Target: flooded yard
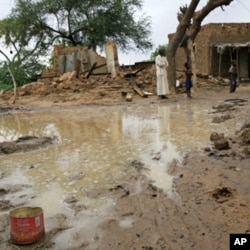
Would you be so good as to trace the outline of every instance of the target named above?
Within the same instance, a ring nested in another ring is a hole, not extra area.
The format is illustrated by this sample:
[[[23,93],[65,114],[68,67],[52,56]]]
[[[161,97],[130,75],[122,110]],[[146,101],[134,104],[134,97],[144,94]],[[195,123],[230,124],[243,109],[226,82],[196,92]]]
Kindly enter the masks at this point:
[[[8,216],[10,210],[15,207],[30,206],[40,207],[44,210],[45,224],[45,231],[48,232],[61,226],[61,231],[53,236],[53,249],[86,249],[79,247],[88,241],[88,249],[98,249],[95,231],[97,226],[106,218],[112,217],[112,209],[116,203],[115,197],[110,191],[103,195],[99,195],[98,190],[112,190],[120,184],[117,180],[121,180],[125,176],[134,174],[133,163],[141,164],[144,173],[152,182],[156,186],[161,189],[167,194],[171,193],[173,176],[167,173],[168,166],[173,161],[182,162],[186,154],[193,152],[201,152],[210,142],[209,137],[213,131],[222,132],[226,135],[233,135],[237,123],[236,119],[230,119],[222,124],[211,123],[212,118],[217,115],[212,113],[212,103],[207,102],[201,103],[186,102],[181,104],[177,102],[170,102],[166,104],[149,104],[145,106],[128,106],[105,107],[101,106],[79,107],[72,109],[42,110],[34,112],[13,113],[9,115],[1,115],[0,126],[0,142],[15,140],[20,137],[29,135],[39,137],[44,136],[55,137],[55,142],[46,148],[28,152],[5,155],[0,155],[0,190],[6,189],[10,191],[1,195],[2,200],[9,201],[8,207],[0,209],[0,216]],[[129,227],[132,221],[128,218],[120,221],[120,227]],[[0,232],[1,238],[9,239],[9,228],[7,224],[4,233]],[[141,192],[141,184],[139,180],[132,194]],[[34,249],[28,247],[20,246],[19,249]]]

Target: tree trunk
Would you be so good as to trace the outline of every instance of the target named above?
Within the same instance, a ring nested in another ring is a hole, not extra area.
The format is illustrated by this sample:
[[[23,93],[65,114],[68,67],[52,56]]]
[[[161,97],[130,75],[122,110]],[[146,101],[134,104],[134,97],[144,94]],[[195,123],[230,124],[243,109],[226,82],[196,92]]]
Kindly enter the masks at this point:
[[[193,76],[192,75],[193,90],[196,91],[197,91],[198,87],[197,89],[197,82],[196,67],[195,53],[194,46],[193,47],[194,43],[191,41],[193,40],[189,40],[188,44],[189,44],[190,57],[191,61]]]
[[[175,58],[176,52],[183,37],[186,33],[186,31],[190,24],[190,21],[194,13],[194,12],[200,1],[201,0],[192,0],[184,16],[178,26],[176,32],[170,42],[168,46],[167,57],[168,63],[169,61],[168,72],[168,80],[171,92],[176,92],[176,69]]]
[[[9,72],[12,79],[13,84],[14,88],[14,95],[13,104],[15,103],[17,95],[17,86],[15,78],[10,68],[10,66],[9,66],[11,61],[10,60],[6,54],[1,50],[0,49],[0,54],[1,54],[6,58],[7,62],[5,62],[7,66],[7,68]]]
[[[12,80],[14,87],[14,98],[12,104],[14,104],[16,100],[17,94],[17,86],[15,78],[8,64],[7,66],[8,70],[12,79]]]
[[[173,37],[170,41],[168,46],[167,57],[169,63],[168,72],[168,80],[170,87],[170,91],[176,92],[176,69],[175,56],[180,43],[186,33],[188,28],[189,37],[191,45],[189,45],[190,52],[190,56],[186,56],[188,61],[190,57],[192,61],[192,69],[194,74],[193,79],[195,85],[194,90],[197,88],[196,79],[196,70],[195,57],[193,49],[193,43],[195,39],[201,28],[201,24],[204,18],[212,11],[218,7],[226,6],[235,0],[209,0],[205,6],[199,11],[195,12],[195,10],[201,0],[192,0],[177,28],[176,32]],[[190,26],[191,20],[192,18],[192,23]]]
[[[173,54],[168,54],[167,58],[169,65],[167,69],[167,75],[170,91],[170,93],[176,93],[176,69],[175,58],[175,54],[171,55]]]

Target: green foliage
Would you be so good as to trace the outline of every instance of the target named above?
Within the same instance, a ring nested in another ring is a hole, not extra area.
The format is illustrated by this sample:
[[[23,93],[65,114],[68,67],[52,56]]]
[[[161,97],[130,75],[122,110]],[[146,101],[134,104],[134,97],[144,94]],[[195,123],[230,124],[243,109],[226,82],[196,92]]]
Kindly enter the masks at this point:
[[[12,83],[10,77],[10,75],[7,68],[6,64],[4,65],[5,64],[0,64],[0,90],[7,90],[11,88],[12,88]]]
[[[167,53],[168,45],[167,44],[165,45],[159,45],[156,49],[156,50],[151,53],[150,59],[151,61],[155,61],[156,56],[158,55],[158,51],[161,49],[164,50],[165,56]]]
[[[35,61],[31,61],[33,60],[23,63],[17,62],[19,61],[13,62],[9,62],[9,67],[15,77],[16,82],[17,86],[21,86],[35,80],[40,74],[42,70],[43,66]],[[13,84],[11,76],[8,70],[7,65],[6,63],[1,63],[0,66],[0,89],[9,89],[13,88]]]
[[[142,15],[138,18],[135,17],[136,11],[142,8],[142,0],[73,0],[15,0],[15,4],[8,17],[0,21],[0,38],[4,43],[8,51],[12,51],[11,55],[5,58],[5,62],[9,67],[14,76],[18,86],[24,84],[41,72],[42,64],[38,62],[40,57],[48,57],[48,53],[54,44],[63,44],[67,46],[74,46],[83,45],[95,50],[98,46],[102,50],[107,41],[114,40],[119,48],[124,51],[131,49],[145,51],[152,47],[149,37],[151,33],[150,19]],[[10,76],[6,71],[5,66],[0,65],[0,81],[2,85],[12,86]],[[0,54],[4,53],[0,48]]]
[[[150,20],[148,17],[142,16],[136,20],[135,15],[136,11],[142,7],[142,0],[88,0],[84,1],[80,0],[28,0],[16,0],[15,7],[12,9],[11,18],[16,24],[15,33],[19,35],[19,41],[25,45],[31,39],[39,39],[43,36],[43,46],[51,46],[52,44],[60,42],[66,45],[84,45],[90,48],[96,49],[98,47],[103,48],[104,44],[109,40],[114,40],[123,51],[133,48],[140,50],[148,50],[152,45],[149,39],[151,33]]]
[[[29,30],[25,28],[25,24],[29,23],[29,18],[23,19],[20,15],[15,16],[13,11],[10,16],[0,21],[0,37],[3,41],[6,48],[4,53],[4,49],[0,49],[0,54],[4,55],[4,59],[0,65],[0,82],[2,87],[7,88],[13,87],[12,79],[8,71],[8,66],[11,71],[15,79],[18,86],[28,83],[32,79],[34,79],[37,75],[41,73],[42,65],[39,61],[40,56],[46,56],[47,52],[44,42],[46,38],[43,33],[36,33],[31,29]]]

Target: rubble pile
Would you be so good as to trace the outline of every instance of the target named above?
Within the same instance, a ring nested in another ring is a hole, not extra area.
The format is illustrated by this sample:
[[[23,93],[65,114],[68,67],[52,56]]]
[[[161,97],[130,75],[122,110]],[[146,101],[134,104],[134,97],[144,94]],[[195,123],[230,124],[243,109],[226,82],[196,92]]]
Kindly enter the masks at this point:
[[[154,64],[150,64],[145,67],[135,68],[127,68],[121,67],[114,78],[111,74],[103,73],[95,74],[90,71],[80,75],[75,71],[64,73],[63,75],[55,77],[43,77],[34,82],[32,82],[17,88],[17,98],[22,99],[38,98],[54,102],[52,103],[72,102],[79,100],[87,104],[94,103],[117,103],[134,101],[143,99],[145,97],[151,96],[156,96],[156,70]],[[219,92],[222,86],[218,81],[201,78],[197,78],[197,86],[199,89],[210,90],[218,89]],[[185,93],[185,77],[183,72],[177,72],[176,79],[176,93],[178,94]],[[0,94],[1,99],[8,102],[13,98],[15,89],[4,91]],[[196,87],[193,88],[197,90]]]
[[[73,93],[85,93],[90,92],[94,90],[101,96],[105,96],[112,92],[118,92],[119,96],[123,93],[128,93],[135,94],[135,86],[144,92],[155,94],[156,86],[156,79],[154,69],[154,65],[150,68],[141,70],[138,74],[131,72],[126,71],[122,72],[122,70],[116,77],[112,77],[108,74],[102,75],[90,75],[89,77],[83,76],[77,78],[75,71],[65,73],[59,77],[47,78],[39,79],[35,82],[32,82],[18,88],[18,96],[31,96],[29,95],[47,96],[52,94]],[[3,94],[3,98],[7,100],[13,95],[13,90],[9,90]]]

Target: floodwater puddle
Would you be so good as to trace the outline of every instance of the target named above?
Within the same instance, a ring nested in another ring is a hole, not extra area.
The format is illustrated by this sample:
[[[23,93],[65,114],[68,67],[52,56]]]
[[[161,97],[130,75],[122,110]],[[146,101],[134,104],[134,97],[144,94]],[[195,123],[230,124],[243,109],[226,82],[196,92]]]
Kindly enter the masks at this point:
[[[233,133],[235,126],[233,118],[222,125],[210,123],[213,115],[208,115],[209,111],[206,105],[195,105],[190,102],[184,106],[177,103],[172,103],[139,107],[130,106],[126,107],[83,107],[53,111],[46,111],[18,113],[1,117],[0,142],[17,139],[22,136],[53,136],[57,138],[56,143],[44,149],[23,153],[7,155],[0,155],[0,188],[7,186],[21,185],[19,192],[9,192],[2,198],[11,201],[12,206],[38,206],[43,208],[45,216],[45,224],[46,230],[52,230],[55,225],[69,227],[54,237],[55,249],[80,246],[85,240],[94,238],[94,229],[105,217],[109,216],[109,210],[115,203],[111,195],[103,195],[98,190],[108,190],[117,184],[117,180],[128,174],[128,163],[135,160],[144,164],[145,173],[155,185],[167,192],[172,188],[172,176],[167,174],[168,165],[174,160],[181,162],[185,154],[194,151],[198,151],[209,143],[210,134],[214,131],[226,133]],[[119,223],[123,227],[130,227],[133,222],[130,217]],[[61,219],[55,217],[62,214],[68,218]],[[96,196],[87,195],[94,189]],[[135,190],[140,193],[140,183]],[[7,211],[1,211],[1,215]]]

